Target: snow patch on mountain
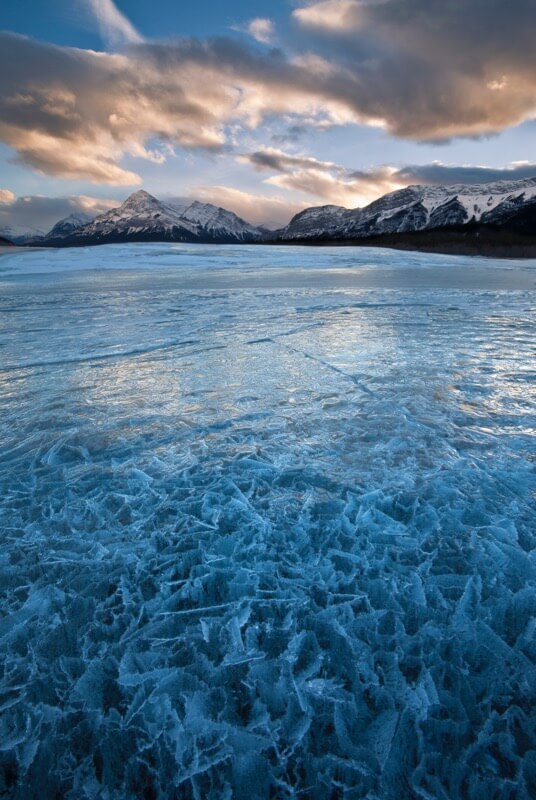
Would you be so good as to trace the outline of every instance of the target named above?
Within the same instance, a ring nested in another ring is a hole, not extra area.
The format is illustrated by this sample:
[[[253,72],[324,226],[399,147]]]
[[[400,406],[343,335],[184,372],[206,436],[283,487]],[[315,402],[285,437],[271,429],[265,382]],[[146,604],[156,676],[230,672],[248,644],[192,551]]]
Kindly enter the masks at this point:
[[[24,244],[31,240],[36,240],[44,237],[45,231],[38,228],[33,228],[23,225],[8,225],[0,228],[0,236],[1,236],[17,244]]]
[[[144,190],[139,190],[128,197],[122,205],[96,217],[91,224],[83,228],[80,234],[86,235],[93,233],[97,235],[103,235],[123,232],[131,234],[157,230],[171,232],[175,227],[183,228],[193,234],[197,233],[197,227],[182,219],[180,211],[176,208],[161,202]]]
[[[536,177],[519,181],[500,181],[486,184],[466,185],[461,184],[448,186],[422,187],[409,187],[423,192],[422,201],[427,210],[431,212],[455,197],[466,210],[469,218],[479,221],[484,214],[492,210],[508,199],[521,198],[528,200],[536,197]]]
[[[123,204],[102,214],[80,226],[74,220],[70,230],[60,223],[46,236],[47,242],[55,244],[90,244],[109,242],[134,241],[227,242],[253,241],[262,237],[260,231],[231,212],[208,203],[193,202],[186,206],[163,202],[144,190],[139,190],[128,197]]]
[[[500,222],[504,214],[536,201],[536,177],[519,181],[501,181],[487,184],[438,186],[431,187],[415,185],[387,194],[364,207],[350,210],[337,206],[324,206],[307,209],[294,217],[289,224],[279,232],[278,239],[320,238],[356,238],[393,233],[408,232],[475,222]]]
[[[91,222],[93,217],[82,212],[75,212],[58,222],[44,238],[45,241],[50,238],[66,237],[71,235],[75,231],[81,228]]]
[[[259,232],[257,228],[251,225],[237,215],[232,212],[209,203],[195,201],[182,212],[181,218],[198,224],[205,230],[218,236],[233,236],[238,240],[259,238]]]

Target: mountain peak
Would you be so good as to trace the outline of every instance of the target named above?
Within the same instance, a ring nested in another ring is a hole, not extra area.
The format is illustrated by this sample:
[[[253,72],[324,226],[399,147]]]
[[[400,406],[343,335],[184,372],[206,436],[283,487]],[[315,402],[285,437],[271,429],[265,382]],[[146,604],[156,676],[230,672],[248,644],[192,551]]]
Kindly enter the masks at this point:
[[[220,207],[213,204],[197,200],[195,200],[190,203],[188,207],[191,208],[207,208],[220,209]]]
[[[68,236],[85,225],[90,223],[93,217],[83,212],[74,212],[63,219],[57,222],[47,236],[63,238]]]
[[[120,206],[109,210],[82,226],[76,220],[62,220],[44,239],[49,242],[67,244],[137,241],[234,242],[253,241],[261,238],[261,232],[231,212],[212,204],[195,201],[183,206],[174,205],[159,200],[144,189],[140,189],[131,194]]]
[[[129,209],[137,206],[158,205],[159,201],[155,197],[145,190],[141,189],[133,193],[125,200],[121,206],[121,209]]]
[[[233,212],[211,203],[203,202],[195,200],[182,211],[182,217],[205,228],[210,234],[216,237],[228,238],[241,241],[259,238],[259,231]]]
[[[389,234],[397,234],[434,229],[471,223],[495,224],[516,212],[524,205],[536,205],[536,179],[530,178],[522,180],[506,180],[489,183],[422,186],[411,185],[384,195],[364,207],[350,210],[328,206],[307,209],[294,217],[278,236],[279,240],[313,239],[330,240],[357,240]]]

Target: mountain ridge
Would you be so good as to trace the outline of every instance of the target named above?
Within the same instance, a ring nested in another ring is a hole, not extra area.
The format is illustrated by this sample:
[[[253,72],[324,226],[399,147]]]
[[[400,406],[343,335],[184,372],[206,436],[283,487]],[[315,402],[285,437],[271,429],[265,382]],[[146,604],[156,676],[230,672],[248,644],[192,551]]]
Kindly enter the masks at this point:
[[[160,241],[217,243],[254,241],[260,239],[261,232],[234,213],[212,204],[195,201],[185,206],[175,206],[160,200],[143,189],[133,193],[119,206],[103,213],[91,220],[74,228],[68,228],[68,218],[57,223],[50,232],[34,243],[44,246],[69,246],[127,242],[132,241]]]
[[[306,209],[293,217],[289,224],[277,232],[277,239],[282,240],[326,238],[339,239],[356,239],[395,233],[405,233],[473,223],[491,224],[500,222],[510,213],[536,200],[536,177],[517,181],[501,181],[488,184],[456,184],[449,186],[425,186],[413,185],[389,193],[375,200],[363,208],[347,209],[337,206],[323,206]]]
[[[493,253],[511,250],[536,252],[536,177],[514,181],[501,181],[485,184],[456,184],[449,186],[427,186],[413,185],[389,193],[361,208],[349,209],[334,205],[309,207],[295,215],[286,226],[275,231],[251,225],[233,212],[212,204],[195,201],[178,205],[160,200],[142,189],[133,193],[120,205],[87,222],[82,215],[73,215],[57,223],[49,233],[30,243],[42,246],[76,246],[112,243],[166,241],[171,242],[285,244],[367,244],[373,246],[409,247],[412,243],[416,249],[444,247],[449,251]]]

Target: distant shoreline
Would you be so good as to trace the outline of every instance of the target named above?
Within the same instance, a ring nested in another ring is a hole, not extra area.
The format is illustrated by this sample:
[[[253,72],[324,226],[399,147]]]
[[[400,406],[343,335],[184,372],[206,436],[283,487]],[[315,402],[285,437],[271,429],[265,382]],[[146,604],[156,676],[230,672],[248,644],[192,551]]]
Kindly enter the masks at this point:
[[[61,220],[45,235],[24,241],[27,246],[60,248],[132,243],[217,244],[285,245],[289,246],[370,247],[451,255],[517,259],[536,259],[536,176],[525,180],[445,187],[410,186],[382,196],[363,208],[347,209],[337,206],[323,206],[307,208],[295,215],[285,227],[275,230],[253,225],[225,208],[194,200],[187,208],[168,205],[144,190],[135,191],[119,206],[99,215],[86,224],[72,216]]]
[[[0,245],[0,256],[32,251],[49,249],[44,247],[42,248],[34,246],[3,245]]]
[[[476,224],[465,224],[434,229],[396,233],[387,233],[376,236],[342,239],[332,239],[328,237],[292,239],[258,243],[262,244],[312,246],[369,247],[400,250],[410,252],[419,252],[458,256],[472,256],[490,258],[527,260],[536,258],[536,237]]]
[[[391,242],[373,243],[366,240],[353,240],[332,242],[326,241],[296,240],[265,243],[253,243],[262,246],[277,246],[321,248],[328,247],[347,248],[351,247],[390,250],[413,253],[428,253],[432,255],[443,255],[463,257],[489,258],[503,260],[514,260],[525,261],[536,260],[536,245],[529,246],[523,245],[518,245],[511,248],[505,247],[492,247],[480,249],[451,246],[447,248],[424,245],[418,247],[400,242]]]
[[[99,247],[111,245],[169,244],[220,247],[241,247],[245,246],[266,247],[294,247],[323,248],[327,247],[340,248],[354,247],[359,248],[389,249],[410,252],[443,255],[501,259],[528,260],[536,260],[536,242],[520,237],[510,243],[484,237],[477,239],[462,235],[442,237],[431,231],[402,234],[385,234],[380,237],[338,240],[327,239],[299,239],[241,242],[184,242],[167,239],[129,239],[121,241],[80,242],[63,245],[0,246],[0,256],[40,250],[54,250],[79,249],[83,247]]]
[[[519,234],[515,232],[477,224],[466,224],[426,230],[395,233],[387,233],[375,236],[342,239],[323,237],[284,238],[234,242],[186,241],[148,236],[110,237],[105,240],[66,241],[65,244],[36,242],[27,246],[13,245],[0,245],[0,256],[30,251],[76,249],[84,247],[99,247],[104,245],[157,244],[228,246],[322,247],[345,248],[349,247],[390,249],[408,252],[501,259],[536,260],[536,236]]]
[[[0,255],[5,255],[18,252],[23,251],[27,249],[36,249],[34,248],[29,248],[21,247],[13,245],[0,245]]]

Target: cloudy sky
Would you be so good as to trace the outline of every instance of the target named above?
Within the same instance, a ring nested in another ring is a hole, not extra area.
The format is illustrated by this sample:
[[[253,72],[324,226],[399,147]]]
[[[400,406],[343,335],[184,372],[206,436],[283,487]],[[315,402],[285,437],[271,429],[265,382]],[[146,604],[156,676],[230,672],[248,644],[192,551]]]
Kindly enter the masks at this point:
[[[115,0],[2,0],[0,13],[0,229],[47,229],[59,218],[79,209],[94,214],[118,203],[140,186],[162,198],[198,198],[224,205],[253,222],[279,225],[305,206],[333,203],[353,208],[386,192],[413,183],[475,182],[536,175],[536,49],[533,42],[536,19],[535,0],[227,0]]]

